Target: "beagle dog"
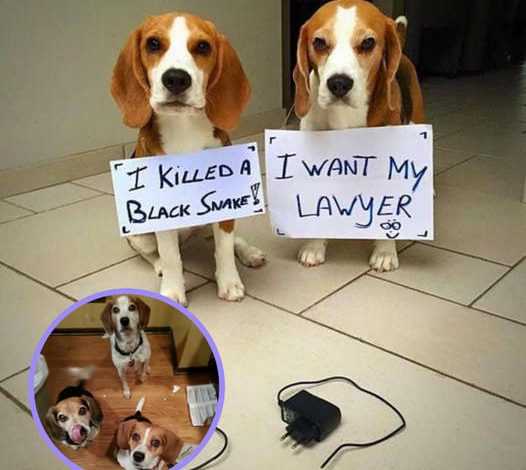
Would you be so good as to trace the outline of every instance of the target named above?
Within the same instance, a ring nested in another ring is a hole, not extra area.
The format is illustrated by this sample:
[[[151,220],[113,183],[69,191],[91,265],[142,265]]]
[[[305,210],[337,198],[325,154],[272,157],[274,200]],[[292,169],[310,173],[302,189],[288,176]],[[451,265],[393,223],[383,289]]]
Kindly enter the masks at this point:
[[[91,392],[84,388],[84,383],[91,377],[91,369],[78,369],[74,368],[70,370],[77,379],[77,384],[63,389],[59,394],[55,405],[49,408],[43,424],[48,435],[55,441],[66,445],[75,450],[88,444],[95,439],[103,422],[104,416],[101,407]]]
[[[175,465],[183,447],[183,441],[174,433],[153,424],[149,419],[142,415],[142,409],[146,400],[141,398],[134,414],[124,419],[118,427],[115,440],[116,446],[115,455],[121,467],[127,470],[165,470]]]
[[[408,58],[402,54],[402,43],[405,39],[407,21],[405,17],[398,18],[396,22],[382,13],[372,4],[363,0],[334,0],[322,6],[301,28],[297,52],[297,64],[293,73],[295,84],[295,111],[300,120],[300,130],[323,130],[421,123],[425,121],[422,95],[415,68]],[[379,240],[374,242],[374,247],[369,263],[378,272],[396,270],[399,264],[395,240]],[[310,240],[299,250],[298,261],[305,266],[317,266],[325,261],[327,240]]]
[[[126,126],[140,129],[135,150],[136,157],[156,155],[189,153],[231,144],[227,131],[236,127],[249,99],[250,86],[238,57],[228,39],[217,31],[212,23],[193,15],[184,13],[171,13],[149,17],[131,33],[115,64],[111,81],[111,92],[120,109]],[[187,306],[184,277],[179,245],[193,233],[192,229],[166,231],[128,237],[129,244],[146,260],[152,264],[158,275],[162,274],[161,293]],[[237,270],[235,256],[247,267],[260,267],[266,262],[265,254],[234,234],[234,219],[213,224],[215,244],[216,277],[219,298],[231,301],[240,301],[244,296],[244,287]]]
[[[118,372],[122,385],[124,397],[128,399],[131,395],[127,378],[127,372],[134,372],[142,383],[146,380],[146,376],[151,373],[150,363],[151,349],[147,336],[144,330],[148,324],[150,315],[150,307],[138,297],[132,297],[127,294],[109,298],[101,315],[101,319],[105,332],[105,337],[110,337],[112,360]]]

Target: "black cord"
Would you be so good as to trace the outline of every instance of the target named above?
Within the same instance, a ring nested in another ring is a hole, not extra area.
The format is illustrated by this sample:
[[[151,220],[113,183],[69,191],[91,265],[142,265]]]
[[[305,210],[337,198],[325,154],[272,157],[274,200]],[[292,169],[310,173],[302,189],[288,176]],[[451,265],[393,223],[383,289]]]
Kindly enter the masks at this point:
[[[360,391],[376,398],[385,404],[395,412],[401,420],[401,424],[394,430],[381,438],[372,441],[361,443],[345,443],[336,448],[323,463],[320,468],[323,468],[342,450],[349,447],[354,447],[363,448],[373,446],[385,441],[399,432],[406,427],[406,423],[405,419],[399,410],[395,406],[379,395],[362,387],[350,378],[341,376],[336,376],[314,381],[305,381],[292,383],[282,388],[277,395],[277,401],[280,408],[283,404],[281,398],[281,394],[288,389],[294,387],[301,385],[317,385],[337,380],[341,380],[350,384]]]
[[[219,459],[225,452],[227,448],[228,444],[228,438],[225,432],[218,427],[216,427],[216,432],[222,436],[224,441],[223,446],[219,452],[209,459],[201,464],[188,470],[199,470],[204,468],[211,463]]]

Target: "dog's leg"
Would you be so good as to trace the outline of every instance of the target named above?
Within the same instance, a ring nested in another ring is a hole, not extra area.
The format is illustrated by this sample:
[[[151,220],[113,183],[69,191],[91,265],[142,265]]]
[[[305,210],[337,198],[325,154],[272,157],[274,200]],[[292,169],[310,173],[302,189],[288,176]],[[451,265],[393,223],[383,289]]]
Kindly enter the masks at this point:
[[[399,266],[398,256],[396,248],[396,240],[375,240],[373,251],[369,262],[370,266],[378,272],[391,271],[396,270]]]
[[[235,242],[234,230],[234,220],[213,224],[215,247],[216,273],[216,279],[218,287],[218,297],[224,300],[238,301],[244,298],[244,287],[239,276],[236,265],[235,260],[234,246]]]
[[[237,256],[242,264],[248,267],[258,268],[264,265],[266,261],[266,254],[256,247],[250,244],[245,240],[242,237],[236,236],[234,238],[234,251]]]
[[[178,235],[177,230],[169,230],[156,233],[159,253],[161,261],[161,267],[163,275],[160,292],[161,294],[173,299],[186,307],[187,303],[185,289],[185,285],[182,262],[179,247]]]
[[[131,393],[129,387],[126,375],[126,370],[124,369],[118,368],[118,373],[122,384],[123,392],[123,396],[127,399],[131,398]]]
[[[318,239],[314,240],[311,240],[306,243],[302,247],[299,251],[298,256],[298,260],[303,266],[308,267],[316,266],[324,263],[327,243],[327,240],[323,239]]]
[[[142,363],[141,372],[139,379],[141,383],[145,381],[146,379],[146,375],[151,375],[150,360],[149,358]]]
[[[156,237],[154,233],[148,233],[150,234],[136,235],[127,237],[127,240],[130,246],[136,251],[147,261],[152,265],[158,277],[162,274],[161,269],[161,265]]]

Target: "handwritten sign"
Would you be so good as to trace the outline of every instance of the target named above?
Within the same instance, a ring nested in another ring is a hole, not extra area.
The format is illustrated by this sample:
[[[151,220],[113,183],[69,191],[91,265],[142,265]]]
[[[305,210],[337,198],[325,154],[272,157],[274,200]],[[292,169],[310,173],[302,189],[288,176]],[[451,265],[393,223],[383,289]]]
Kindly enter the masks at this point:
[[[432,125],[410,125],[333,131],[301,131],[265,130],[267,179],[270,217],[275,235],[296,238],[423,239],[433,239],[433,171],[432,148],[433,144]]]
[[[259,164],[257,144],[252,143],[205,150],[195,154],[177,155],[169,155],[111,161],[111,172],[121,236],[173,229],[205,224],[264,213],[265,208]]]

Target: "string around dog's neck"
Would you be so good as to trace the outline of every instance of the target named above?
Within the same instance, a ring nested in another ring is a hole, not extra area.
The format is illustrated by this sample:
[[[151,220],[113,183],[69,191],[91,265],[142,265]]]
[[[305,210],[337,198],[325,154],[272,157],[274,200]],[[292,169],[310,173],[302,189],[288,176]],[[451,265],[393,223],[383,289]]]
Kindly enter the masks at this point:
[[[123,351],[119,346],[117,340],[115,340],[114,345],[114,349],[120,354],[124,356],[130,356],[130,357],[142,346],[143,342],[143,337],[141,332],[140,335],[140,340],[138,344],[132,351],[128,352]]]

